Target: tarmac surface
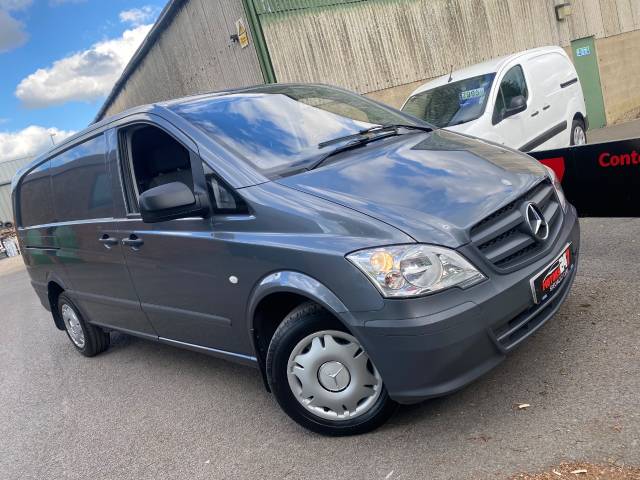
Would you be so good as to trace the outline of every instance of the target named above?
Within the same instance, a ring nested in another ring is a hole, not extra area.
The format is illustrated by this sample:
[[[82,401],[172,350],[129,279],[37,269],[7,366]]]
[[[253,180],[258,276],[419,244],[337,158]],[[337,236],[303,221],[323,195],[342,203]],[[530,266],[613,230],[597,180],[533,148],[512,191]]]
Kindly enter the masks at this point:
[[[640,219],[583,219],[581,265],[571,294],[560,312],[494,370],[457,394],[409,407],[401,407],[389,423],[371,434],[346,438],[327,438],[305,431],[287,418],[263,387],[258,371],[195,353],[112,333],[112,348],[89,360],[75,352],[64,332],[56,331],[49,313],[41,307],[17,258],[0,260],[0,479],[242,479],[255,478],[446,479],[507,478],[521,472],[536,472],[565,461],[640,465],[640,266]],[[527,409],[517,409],[519,403],[531,404]]]
[[[640,119],[629,121],[629,122],[617,124],[598,129],[588,130],[587,135],[588,143],[597,143],[611,141],[615,140],[636,139],[640,138]]]

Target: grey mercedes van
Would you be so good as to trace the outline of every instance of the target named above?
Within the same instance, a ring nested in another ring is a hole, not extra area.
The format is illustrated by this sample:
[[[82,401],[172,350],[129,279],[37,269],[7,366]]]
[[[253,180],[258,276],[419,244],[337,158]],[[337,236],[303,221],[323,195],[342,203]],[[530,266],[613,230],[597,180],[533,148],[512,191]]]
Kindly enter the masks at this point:
[[[57,328],[66,332],[72,344],[82,355],[93,356],[108,348],[111,330],[256,366],[285,413],[304,427],[328,435],[360,434],[384,423],[398,403],[412,403],[454,392],[492,368],[549,319],[566,299],[578,267],[579,227],[575,209],[566,200],[554,173],[524,154],[469,137],[437,129],[399,111],[347,91],[329,86],[278,84],[179,99],[137,108],[96,123],[43,155],[16,175],[11,186],[19,239],[33,287]]]

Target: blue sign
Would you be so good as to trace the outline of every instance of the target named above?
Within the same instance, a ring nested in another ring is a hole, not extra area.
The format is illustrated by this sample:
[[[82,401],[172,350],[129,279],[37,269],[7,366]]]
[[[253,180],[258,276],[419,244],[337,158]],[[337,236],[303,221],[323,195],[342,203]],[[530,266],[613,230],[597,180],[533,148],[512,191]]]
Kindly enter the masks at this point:
[[[590,46],[583,46],[585,47],[580,47],[576,49],[576,56],[578,57],[587,56],[591,54]]]

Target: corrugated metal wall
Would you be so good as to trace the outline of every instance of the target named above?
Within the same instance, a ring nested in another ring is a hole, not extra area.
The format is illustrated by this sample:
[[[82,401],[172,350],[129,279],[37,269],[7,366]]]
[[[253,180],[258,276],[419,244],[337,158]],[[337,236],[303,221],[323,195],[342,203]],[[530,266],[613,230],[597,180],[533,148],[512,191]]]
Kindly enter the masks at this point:
[[[242,17],[247,28],[249,28],[241,0],[191,0],[183,2],[174,2],[177,7],[156,41],[142,58],[121,87],[116,89],[115,96],[108,101],[103,117],[134,106],[194,94],[241,86],[263,83],[263,77],[252,37],[248,47],[241,49],[239,44],[231,41],[230,36],[236,32],[236,21]]]
[[[0,221],[5,222],[9,221],[13,222],[13,211],[11,201],[11,182],[13,177],[18,170],[32,161],[33,157],[26,157],[9,161],[4,161],[0,162]]]
[[[364,93],[382,90],[445,74],[453,64],[458,68],[492,58],[526,49],[550,44],[566,46],[574,39],[593,35],[600,38],[640,29],[640,0],[572,0],[573,13],[566,21],[558,22],[555,17],[555,0],[252,0],[260,20],[277,80],[281,82],[321,82],[335,84]]]

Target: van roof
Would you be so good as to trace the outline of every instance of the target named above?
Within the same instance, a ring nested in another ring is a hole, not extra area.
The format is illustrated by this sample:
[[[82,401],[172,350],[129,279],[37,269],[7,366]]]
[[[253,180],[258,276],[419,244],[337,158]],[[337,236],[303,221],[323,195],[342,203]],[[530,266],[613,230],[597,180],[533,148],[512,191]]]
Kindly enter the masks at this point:
[[[535,56],[543,53],[560,52],[564,55],[567,55],[561,47],[553,46],[546,46],[522,51],[512,54],[495,58],[457,70],[452,71],[452,81],[457,81],[481,75],[499,72],[504,66],[516,59],[523,57]],[[449,74],[447,74],[436,78],[422,85],[412,92],[410,96],[423,92],[448,83]]]

